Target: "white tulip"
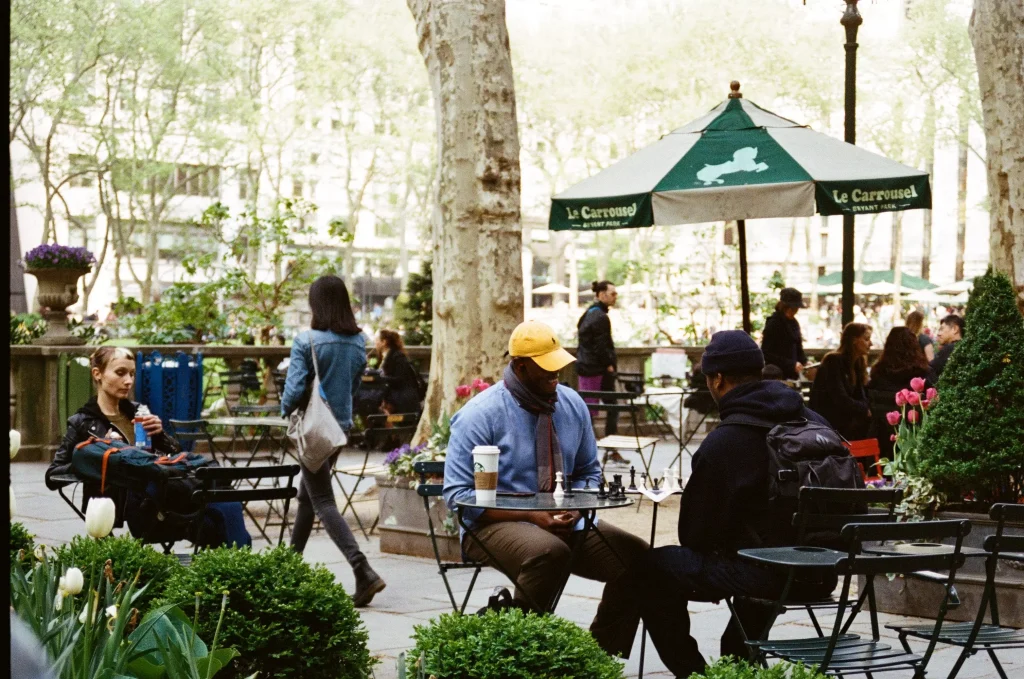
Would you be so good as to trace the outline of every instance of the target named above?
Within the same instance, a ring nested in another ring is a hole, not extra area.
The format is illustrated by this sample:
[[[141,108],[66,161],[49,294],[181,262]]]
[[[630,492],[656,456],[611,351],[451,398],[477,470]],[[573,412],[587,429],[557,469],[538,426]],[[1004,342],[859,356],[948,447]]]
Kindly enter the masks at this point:
[[[14,517],[16,514],[16,504],[15,495],[13,491],[13,487],[11,485],[10,490],[10,517]]]
[[[81,624],[85,624],[87,619],[88,604],[86,604],[81,613],[78,619]]]
[[[76,595],[80,593],[84,586],[84,576],[82,571],[77,568],[69,568],[64,577],[61,578],[61,586],[69,595]]]
[[[21,435],[19,431],[11,429],[10,432],[10,458],[13,459],[17,454],[20,448],[21,442]]]
[[[112,499],[102,497],[90,498],[86,514],[86,532],[92,537],[98,539],[105,537],[111,533],[115,520],[116,508]]]
[[[111,605],[104,610],[107,616],[112,618],[116,618],[118,614],[118,609],[116,605]]]
[[[63,604],[63,600],[65,595],[65,591],[63,589],[59,589],[55,596],[54,605],[54,609],[58,612],[62,610]]]

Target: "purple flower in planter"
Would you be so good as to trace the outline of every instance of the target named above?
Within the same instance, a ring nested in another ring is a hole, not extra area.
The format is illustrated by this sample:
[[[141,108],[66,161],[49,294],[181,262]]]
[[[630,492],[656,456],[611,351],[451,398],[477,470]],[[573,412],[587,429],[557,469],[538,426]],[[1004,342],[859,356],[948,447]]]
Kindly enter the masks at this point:
[[[27,268],[55,268],[78,269],[90,269],[96,261],[95,255],[83,247],[72,247],[56,244],[43,244],[26,252],[24,256],[24,262]]]
[[[387,465],[395,464],[401,457],[411,452],[411,450],[408,444],[403,444],[402,446],[391,451],[386,457],[384,463]]]

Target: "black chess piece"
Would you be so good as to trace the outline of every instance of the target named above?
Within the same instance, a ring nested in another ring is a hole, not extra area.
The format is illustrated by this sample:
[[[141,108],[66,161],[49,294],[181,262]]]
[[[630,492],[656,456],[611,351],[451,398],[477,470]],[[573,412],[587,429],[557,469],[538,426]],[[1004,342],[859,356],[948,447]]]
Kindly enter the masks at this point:
[[[655,478],[652,477],[653,488],[654,492],[659,490],[659,479]]]
[[[616,487],[622,487],[622,475],[620,474],[614,474],[613,477],[613,481]]]
[[[635,482],[635,477],[636,471],[634,466],[630,466],[630,484],[628,490],[633,491],[637,491],[638,489]]]
[[[599,483],[597,497],[600,499],[604,499],[608,498],[608,493],[607,493],[604,479],[602,478]]]
[[[644,489],[648,489],[647,480],[648,482],[648,475],[645,471],[644,473],[641,473],[641,477]]]
[[[573,478],[570,476],[566,478],[566,479],[563,485],[564,497],[574,497],[573,486]]]
[[[590,488],[590,480],[588,477],[585,481],[585,486],[583,490],[586,491],[592,490]]]

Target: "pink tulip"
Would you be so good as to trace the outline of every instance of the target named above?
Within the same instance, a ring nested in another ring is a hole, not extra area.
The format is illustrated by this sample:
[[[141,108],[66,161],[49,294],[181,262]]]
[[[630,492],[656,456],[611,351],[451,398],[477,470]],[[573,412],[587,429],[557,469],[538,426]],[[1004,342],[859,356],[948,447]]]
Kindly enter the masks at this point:
[[[911,379],[910,384],[911,388],[916,392],[920,393],[924,392],[925,388],[925,381],[923,378],[917,377]]]
[[[914,406],[919,405],[921,401],[920,394],[916,392],[909,392],[906,397],[908,404]]]
[[[897,436],[896,434],[892,434],[891,436],[890,434],[890,441],[892,442],[896,442],[897,440]]]
[[[472,388],[477,391],[482,391],[486,389],[491,385],[480,378],[475,378],[472,384]]]
[[[921,407],[926,411],[929,407],[931,402],[927,399],[923,399],[921,402]]]
[[[925,396],[928,401],[933,401],[937,398],[938,394],[937,390],[934,388],[928,388],[926,392]]]
[[[907,420],[912,424],[916,424],[919,418],[919,414],[916,410],[912,410],[907,413]]]
[[[898,411],[891,411],[886,414],[886,418],[888,423],[892,426],[896,426],[900,421],[901,417],[901,413]]]
[[[469,398],[472,394],[472,387],[469,385],[460,385],[456,387],[456,394],[458,398]]]
[[[898,407],[901,407],[905,406],[907,402],[905,394],[906,389],[902,391],[897,392],[895,396],[895,402]]]

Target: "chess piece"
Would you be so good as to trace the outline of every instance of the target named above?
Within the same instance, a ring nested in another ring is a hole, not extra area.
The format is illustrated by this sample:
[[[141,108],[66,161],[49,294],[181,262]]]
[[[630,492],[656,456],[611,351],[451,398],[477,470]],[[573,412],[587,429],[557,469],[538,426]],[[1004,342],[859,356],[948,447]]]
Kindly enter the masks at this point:
[[[588,477],[585,481],[585,486],[583,490],[586,491],[592,490],[590,488],[590,480]]]
[[[600,499],[608,499],[608,493],[606,492],[606,488],[603,476],[599,483],[598,491],[597,496]]]
[[[570,498],[574,497],[573,486],[573,480],[572,476],[568,476],[563,484],[564,497]]]
[[[634,466],[630,466],[630,484],[628,490],[633,491],[637,491],[638,489],[635,482],[635,477],[636,471]]]
[[[674,478],[672,475],[670,468],[665,468],[663,478],[664,484],[663,488],[667,491],[672,491],[676,489],[674,485]]]
[[[563,476],[562,472],[556,472],[555,479],[555,487],[552,494],[557,503],[558,502],[565,497]]]
[[[620,474],[614,474],[613,477],[613,481],[616,487],[622,487],[622,475]]]
[[[653,489],[653,491],[659,491],[659,479],[655,478],[652,477]]]
[[[641,474],[642,484],[644,489],[648,489],[649,488],[647,484],[648,476],[649,475],[645,472]]]

